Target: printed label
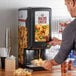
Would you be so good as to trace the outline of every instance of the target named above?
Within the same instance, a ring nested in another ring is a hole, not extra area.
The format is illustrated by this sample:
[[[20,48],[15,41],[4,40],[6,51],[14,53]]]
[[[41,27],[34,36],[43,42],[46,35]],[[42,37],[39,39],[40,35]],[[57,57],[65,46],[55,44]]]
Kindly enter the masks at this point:
[[[38,11],[36,12],[35,13],[35,42],[42,42],[49,41],[49,12],[47,11]]]

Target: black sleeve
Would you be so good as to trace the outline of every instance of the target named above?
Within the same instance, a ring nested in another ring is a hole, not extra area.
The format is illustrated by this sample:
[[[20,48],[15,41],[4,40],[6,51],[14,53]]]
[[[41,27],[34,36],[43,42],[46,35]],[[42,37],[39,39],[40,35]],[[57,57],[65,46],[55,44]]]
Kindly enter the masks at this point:
[[[69,27],[65,28],[65,29],[62,35],[62,41],[60,49],[58,53],[55,57],[54,60],[59,64],[63,63],[66,59],[68,56],[70,52],[73,47],[74,38],[74,34],[70,27]]]

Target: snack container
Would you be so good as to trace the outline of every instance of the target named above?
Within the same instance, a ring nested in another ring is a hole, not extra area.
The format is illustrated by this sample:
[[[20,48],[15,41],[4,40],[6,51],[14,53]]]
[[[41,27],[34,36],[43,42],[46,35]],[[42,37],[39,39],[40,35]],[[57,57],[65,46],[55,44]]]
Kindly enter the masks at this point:
[[[5,59],[5,71],[15,71],[16,65],[15,61],[16,63],[16,61],[14,57],[12,56]]]

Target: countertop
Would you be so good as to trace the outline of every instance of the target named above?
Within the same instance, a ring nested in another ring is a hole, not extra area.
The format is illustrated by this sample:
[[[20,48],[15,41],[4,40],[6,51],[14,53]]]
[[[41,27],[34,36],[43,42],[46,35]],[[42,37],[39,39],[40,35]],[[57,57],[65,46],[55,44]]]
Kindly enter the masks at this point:
[[[48,71],[34,71],[32,74],[32,76],[76,76],[76,71],[72,70],[74,71],[68,71],[65,73],[61,73],[61,71],[59,70],[53,70],[52,72]],[[13,76],[13,72],[11,71],[9,71],[7,72],[1,69],[0,70],[0,76]]]

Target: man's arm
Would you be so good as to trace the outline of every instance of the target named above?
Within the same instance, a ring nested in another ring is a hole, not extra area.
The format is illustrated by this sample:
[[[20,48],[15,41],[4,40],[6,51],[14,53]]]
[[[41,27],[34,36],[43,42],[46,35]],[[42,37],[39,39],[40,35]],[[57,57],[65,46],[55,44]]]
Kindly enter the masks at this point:
[[[45,69],[50,70],[51,67],[52,69],[52,66],[60,64],[64,62],[68,56],[71,50],[72,48],[73,50],[74,38],[74,34],[72,30],[71,32],[71,28],[68,26],[69,27],[65,29],[62,36],[62,41],[61,45],[60,50],[57,55],[56,55],[54,59],[47,61],[46,60],[43,66]],[[54,41],[55,41],[55,40],[54,39]]]

